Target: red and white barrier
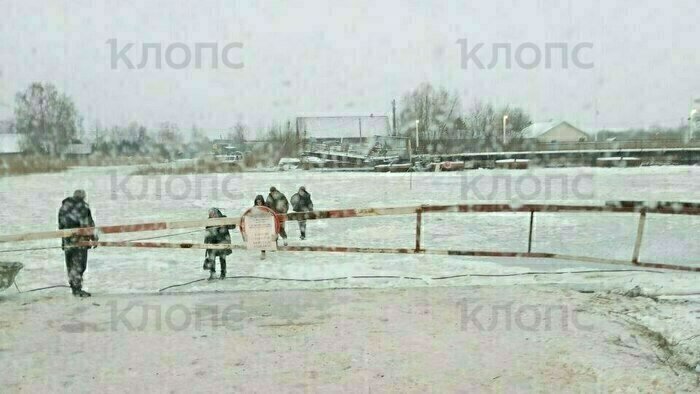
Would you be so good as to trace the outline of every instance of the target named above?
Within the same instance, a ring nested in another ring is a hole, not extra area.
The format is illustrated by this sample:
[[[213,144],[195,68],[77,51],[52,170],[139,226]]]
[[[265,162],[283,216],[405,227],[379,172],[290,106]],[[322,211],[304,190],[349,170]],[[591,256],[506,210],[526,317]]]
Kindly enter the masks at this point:
[[[639,262],[639,253],[647,214],[700,215],[700,204],[690,203],[659,203],[651,204],[640,202],[620,201],[598,206],[569,205],[527,204],[516,206],[501,204],[426,205],[406,207],[347,209],[292,213],[278,216],[280,221],[310,220],[417,214],[415,249],[393,248],[371,248],[311,246],[301,247],[289,246],[282,250],[294,252],[325,252],[430,254],[464,256],[517,257],[562,259],[617,264],[631,264],[644,267],[700,272],[700,267]],[[631,261],[602,259],[583,256],[572,256],[549,253],[532,253],[532,240],[534,217],[535,212],[584,212],[639,213],[640,217],[633,255]],[[462,213],[491,212],[515,212],[530,213],[530,229],[528,237],[528,252],[521,252],[462,251],[456,250],[427,250],[421,248],[421,237],[422,215],[430,212],[458,212]],[[106,234],[197,228],[235,224],[240,225],[241,217],[227,218],[107,226],[0,236],[0,243],[60,238],[72,235],[90,235],[96,232]],[[243,246],[223,244],[167,243],[143,242],[85,242],[82,246],[166,248],[207,249],[244,249]]]

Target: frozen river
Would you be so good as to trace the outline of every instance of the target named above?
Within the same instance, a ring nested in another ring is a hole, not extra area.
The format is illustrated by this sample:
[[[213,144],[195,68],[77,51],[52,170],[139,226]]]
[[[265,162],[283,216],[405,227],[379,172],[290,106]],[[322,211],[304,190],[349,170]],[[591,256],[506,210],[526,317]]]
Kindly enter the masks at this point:
[[[110,168],[77,168],[65,173],[0,178],[1,234],[56,229],[56,214],[62,199],[78,188],[86,189],[97,225],[123,224],[206,218],[208,207],[219,207],[229,216],[238,216],[251,205],[256,193],[265,195],[273,184],[289,197],[303,184],[311,192],[316,209],[387,207],[475,202],[599,204],[612,200],[677,201],[700,201],[700,167],[653,167],[622,169],[596,169],[480,170],[451,173],[420,173],[390,174],[299,171],[295,172],[160,176],[129,176],[130,167]],[[229,275],[251,275],[308,279],[355,275],[393,275],[426,277],[467,273],[494,273],[550,270],[612,268],[596,264],[547,260],[323,253],[275,253],[262,262],[254,252],[236,251],[229,258]],[[174,283],[189,281],[206,275],[201,269],[203,250],[99,248],[91,252],[86,284],[93,290],[115,292],[153,291]],[[633,214],[576,213],[572,214],[537,214],[535,219],[533,251],[630,260],[639,216]],[[529,215],[516,213],[470,214],[445,213],[423,215],[423,248],[432,249],[526,251]],[[414,247],[415,215],[402,216],[309,221],[307,241],[299,241],[297,223],[288,223],[290,245],[389,247]],[[641,252],[641,261],[697,265],[700,261],[700,218],[688,216],[650,215]],[[65,283],[63,258],[61,249],[0,253],[0,261],[20,261],[26,265],[17,282],[26,288]],[[241,289],[295,287],[411,285],[390,280],[305,283],[298,282],[234,281],[205,285]],[[184,232],[187,230],[103,236],[102,240],[137,239]],[[1,250],[59,245],[59,239],[0,245]],[[204,231],[160,239],[164,242],[186,241],[202,243]],[[233,243],[243,243],[237,230],[232,233]]]

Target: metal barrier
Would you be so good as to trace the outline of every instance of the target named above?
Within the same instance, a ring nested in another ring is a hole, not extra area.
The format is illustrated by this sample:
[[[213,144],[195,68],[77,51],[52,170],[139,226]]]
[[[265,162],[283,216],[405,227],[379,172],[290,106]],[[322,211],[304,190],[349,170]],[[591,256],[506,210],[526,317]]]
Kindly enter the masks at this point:
[[[700,204],[675,202],[651,203],[632,201],[617,201],[598,206],[580,205],[563,205],[525,204],[517,206],[502,204],[426,205],[406,207],[329,210],[280,215],[282,220],[289,221],[403,215],[416,214],[415,248],[372,248],[333,246],[286,246],[281,251],[300,252],[388,253],[413,254],[429,254],[459,256],[546,258],[592,262],[597,263],[633,265],[643,267],[700,272],[700,266],[690,266],[644,262],[639,262],[639,256],[647,214],[686,215],[700,215]],[[584,212],[639,213],[639,219],[633,254],[630,261],[541,252],[537,253],[532,252],[532,242],[535,216],[536,212],[554,213],[571,212]],[[480,213],[487,212],[517,212],[530,214],[527,252],[464,250],[425,250],[421,246],[422,215],[431,212]],[[90,235],[96,232],[107,234],[191,228],[232,224],[240,224],[239,217],[200,220],[108,226],[0,236],[0,243],[58,238],[74,235]],[[129,242],[106,242],[83,242],[84,246],[155,248],[222,249],[246,249],[239,245],[222,245],[185,243]]]

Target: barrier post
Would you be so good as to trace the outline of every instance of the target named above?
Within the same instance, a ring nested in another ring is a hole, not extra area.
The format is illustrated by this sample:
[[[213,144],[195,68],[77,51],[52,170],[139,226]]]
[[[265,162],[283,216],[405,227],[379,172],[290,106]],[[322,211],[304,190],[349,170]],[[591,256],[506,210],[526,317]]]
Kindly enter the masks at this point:
[[[422,217],[422,207],[418,207],[416,210],[416,237],[415,248],[415,252],[419,252],[420,250],[421,233]]]
[[[527,252],[531,254],[532,246],[533,229],[534,217],[534,210],[531,210],[530,213],[529,233],[528,242],[528,248]]]
[[[637,264],[639,263],[639,257],[641,245],[642,240],[644,231],[646,215],[646,208],[642,208],[640,212],[640,217],[639,219],[637,235],[633,252],[632,263]]]

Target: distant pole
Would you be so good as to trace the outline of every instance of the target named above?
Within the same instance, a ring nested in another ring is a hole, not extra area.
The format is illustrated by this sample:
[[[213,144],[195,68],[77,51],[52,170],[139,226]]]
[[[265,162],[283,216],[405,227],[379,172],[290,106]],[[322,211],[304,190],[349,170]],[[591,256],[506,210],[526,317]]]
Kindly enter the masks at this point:
[[[362,141],[362,131],[361,118],[358,119],[359,126],[359,130],[360,142]]]
[[[396,136],[397,136],[396,124],[396,100],[392,100],[392,125],[393,135]]]
[[[698,111],[697,109],[693,109],[690,114],[689,120],[688,123],[688,142],[689,142],[694,139],[695,126],[696,122],[695,121],[695,116]]]
[[[505,146],[506,142],[506,127],[508,116],[509,115],[504,115],[503,118],[503,143]]]
[[[419,121],[417,118],[415,121],[415,131],[416,149],[416,153],[417,153],[419,146]]]

